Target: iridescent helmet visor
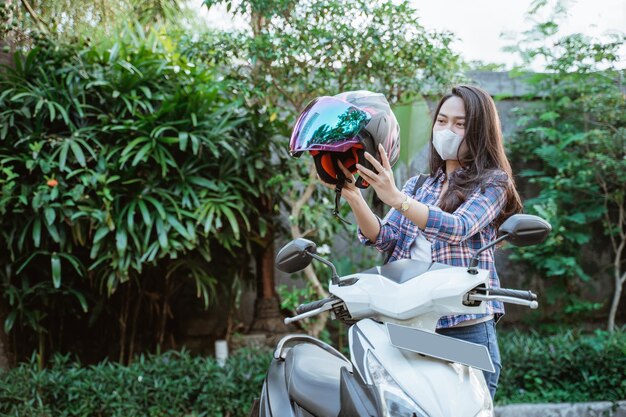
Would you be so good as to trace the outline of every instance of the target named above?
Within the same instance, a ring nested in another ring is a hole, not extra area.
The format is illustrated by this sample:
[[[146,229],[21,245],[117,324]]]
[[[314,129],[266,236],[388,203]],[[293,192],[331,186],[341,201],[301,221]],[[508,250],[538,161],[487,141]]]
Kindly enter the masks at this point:
[[[324,96],[313,100],[304,110],[296,122],[290,141],[290,152],[292,156],[299,156],[301,152],[313,150],[323,151],[344,152],[354,144],[360,142],[359,133],[369,122],[372,117],[369,113],[341,100],[331,97]]]

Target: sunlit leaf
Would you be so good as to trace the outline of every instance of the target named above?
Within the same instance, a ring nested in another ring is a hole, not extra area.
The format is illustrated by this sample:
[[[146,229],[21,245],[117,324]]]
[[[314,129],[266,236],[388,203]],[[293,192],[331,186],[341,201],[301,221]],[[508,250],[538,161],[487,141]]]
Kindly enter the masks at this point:
[[[51,266],[52,276],[54,288],[60,288],[61,282],[61,261],[59,256],[55,253],[53,253],[51,257]]]

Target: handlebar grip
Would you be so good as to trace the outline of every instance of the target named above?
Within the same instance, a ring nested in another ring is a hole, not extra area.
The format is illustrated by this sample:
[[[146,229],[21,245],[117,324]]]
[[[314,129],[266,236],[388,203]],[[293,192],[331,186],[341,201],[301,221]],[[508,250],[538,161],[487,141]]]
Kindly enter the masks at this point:
[[[490,288],[488,291],[490,295],[503,296],[518,298],[530,301],[537,301],[537,295],[529,291],[499,288]]]
[[[296,309],[296,313],[298,314],[302,314],[321,307],[328,302],[333,300],[334,299],[330,297],[328,298],[327,298],[311,302],[299,305]]]

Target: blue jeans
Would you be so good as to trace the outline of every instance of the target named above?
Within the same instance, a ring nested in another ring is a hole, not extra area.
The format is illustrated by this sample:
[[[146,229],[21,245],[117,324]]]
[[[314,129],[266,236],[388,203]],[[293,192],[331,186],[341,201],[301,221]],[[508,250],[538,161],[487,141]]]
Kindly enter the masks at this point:
[[[474,343],[486,346],[491,357],[496,372],[491,372],[483,371],[486,382],[493,400],[496,392],[501,366],[500,352],[499,352],[494,319],[485,322],[463,327],[445,328],[437,329],[437,333]]]

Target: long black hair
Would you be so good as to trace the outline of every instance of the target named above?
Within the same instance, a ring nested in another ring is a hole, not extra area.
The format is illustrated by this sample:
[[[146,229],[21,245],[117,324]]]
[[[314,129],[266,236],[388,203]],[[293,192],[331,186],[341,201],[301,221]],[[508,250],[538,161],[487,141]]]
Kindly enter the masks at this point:
[[[462,168],[457,170],[448,178],[448,188],[440,200],[439,206],[443,210],[450,213],[455,211],[480,185],[483,189],[487,181],[497,181],[506,191],[506,203],[500,215],[496,220],[497,227],[510,215],[521,212],[523,207],[513,180],[511,167],[505,153],[500,122],[494,101],[488,93],[475,86],[460,85],[455,87],[440,100],[434,115],[433,126],[436,122],[440,110],[444,102],[454,96],[458,97],[463,101],[465,110],[465,134],[459,148],[466,146],[468,151],[459,159]],[[445,173],[445,162],[436,151],[433,145],[431,128],[430,170],[433,177],[442,169]]]

